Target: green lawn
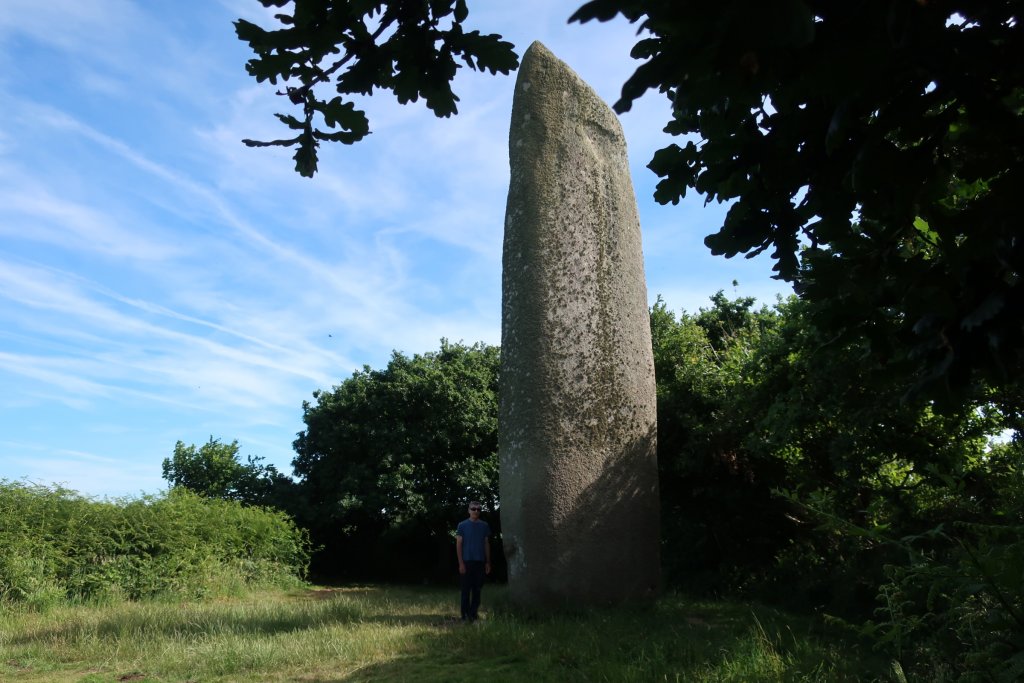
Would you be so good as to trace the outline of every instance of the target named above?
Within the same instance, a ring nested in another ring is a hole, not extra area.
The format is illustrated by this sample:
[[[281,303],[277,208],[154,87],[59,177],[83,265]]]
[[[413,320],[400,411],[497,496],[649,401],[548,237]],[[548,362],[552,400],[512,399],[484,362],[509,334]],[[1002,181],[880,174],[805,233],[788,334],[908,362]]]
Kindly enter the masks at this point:
[[[152,602],[59,607],[41,613],[7,608],[0,614],[0,681],[80,681],[94,683],[120,681],[291,681],[310,682],[375,681],[515,682],[576,681],[894,681],[886,665],[862,645],[827,631],[820,622],[769,609],[732,602],[695,602],[672,594],[647,607],[589,610],[568,615],[525,614],[506,607],[502,587],[487,586],[482,620],[473,626],[459,623],[456,589],[358,586],[253,594],[245,597],[196,602]]]

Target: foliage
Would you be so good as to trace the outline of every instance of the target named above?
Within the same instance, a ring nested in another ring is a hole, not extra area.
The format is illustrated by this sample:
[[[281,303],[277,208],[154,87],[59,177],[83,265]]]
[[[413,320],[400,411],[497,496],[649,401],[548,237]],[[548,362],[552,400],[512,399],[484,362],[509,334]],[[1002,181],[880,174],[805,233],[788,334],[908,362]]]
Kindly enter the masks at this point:
[[[737,423],[733,411],[756,378],[744,377],[745,365],[764,334],[778,325],[778,314],[767,309],[753,310],[754,299],[746,298],[730,301],[720,292],[711,298],[714,306],[695,315],[683,314],[678,321],[660,298],[650,310],[658,397],[658,456],[662,511],[663,559],[671,581],[699,593],[729,590],[751,571],[769,564],[789,525],[770,490],[742,451],[742,438],[750,426]],[[772,473],[766,481],[774,481],[778,475]]]
[[[999,383],[1021,376],[1023,342],[1021,276],[1024,246],[1014,214],[1024,175],[1024,62],[1018,58],[1024,45],[1018,0],[976,3],[941,0],[933,2],[788,0],[780,3],[608,0],[590,0],[573,15],[574,21],[606,20],[620,13],[642,29],[631,56],[645,61],[624,85],[616,110],[624,112],[649,89],[667,96],[673,115],[665,131],[692,139],[657,152],[649,167],[663,178],[654,195],[659,202],[678,202],[690,188],[715,201],[732,203],[723,227],[705,241],[714,254],[751,256],[771,249],[779,277],[795,282],[802,297],[817,303],[818,326],[869,339],[878,358],[892,361],[893,370],[912,371],[919,382],[939,381],[952,390],[966,390],[974,378]]]
[[[572,15],[573,21],[608,20],[620,14],[641,28],[631,56],[644,62],[626,82],[615,108],[622,113],[650,89],[667,96],[671,115],[665,130],[684,139],[657,152],[648,167],[662,177],[654,196],[660,203],[677,202],[691,189],[731,206],[721,230],[705,239],[714,254],[751,256],[770,250],[779,277],[794,282],[803,298],[816,302],[817,326],[850,339],[865,339],[878,360],[915,381],[908,390],[928,389],[937,398],[971,396],[976,380],[992,385],[1013,381],[1024,369],[1024,305],[1019,275],[1024,269],[1024,240],[1013,217],[1024,176],[1024,30],[1020,23],[1021,0],[984,2],[883,0],[788,0],[774,3],[680,0],[589,0]],[[401,103],[422,96],[440,117],[457,111],[450,85],[460,56],[471,68],[506,73],[518,65],[512,44],[461,29],[468,14],[466,0],[357,1],[298,0],[291,13],[276,15],[285,28],[269,32],[243,20],[236,22],[238,34],[258,55],[246,67],[257,80],[297,79],[284,93],[303,110],[303,118],[278,114],[297,137],[254,145],[297,145],[296,169],[312,176],[320,139],[352,143],[368,133],[367,120],[346,97],[379,87],[393,90]],[[336,83],[340,97],[320,100],[313,91],[348,64]],[[332,131],[327,133],[312,124],[316,113]],[[261,0],[265,6],[288,6],[287,0]]]
[[[938,526],[924,533],[893,540],[873,531],[859,530],[877,541],[891,544],[903,553],[906,560],[886,566],[886,580],[880,585],[875,619],[863,624],[857,631],[869,637],[907,669],[928,680],[977,680],[1018,681],[1024,674],[1024,473],[1020,465],[1020,443],[993,446],[986,459],[992,491],[981,499],[974,499],[985,521],[958,521]],[[956,485],[966,492],[971,485],[966,477],[956,477]]]
[[[652,328],[659,385],[659,455],[664,513],[665,561],[674,581],[693,590],[755,593],[845,615],[855,621],[872,616],[867,609],[877,594],[879,612],[861,628],[907,672],[929,680],[997,676],[1024,658],[1021,622],[1022,510],[1021,450],[1018,442],[994,446],[987,439],[1018,419],[1003,412],[996,398],[939,413],[924,399],[905,400],[905,390],[861,344],[830,339],[814,326],[813,304],[793,299],[768,310],[752,311],[752,300],[729,301],[720,294],[713,298],[714,307],[676,320],[660,300],[652,310]]]
[[[497,607],[504,589],[486,587],[485,618],[472,627],[462,626],[457,620],[458,597],[456,589],[363,585],[284,592],[271,591],[203,603],[154,602],[64,607],[40,615],[21,611],[0,612],[0,677],[5,680],[60,681],[69,680],[110,683],[120,680],[243,682],[307,680],[476,682],[482,678],[509,683],[544,681],[689,681],[707,683],[766,681],[843,682],[885,680],[886,663],[871,655],[857,639],[822,625],[821,621],[737,601],[697,602],[669,594],[649,609],[624,608],[535,616]]]
[[[795,493],[790,500],[808,502],[851,527],[908,534],[920,533],[968,511],[969,506],[950,485],[951,476],[969,477],[981,498],[988,477],[984,455],[989,436],[1001,430],[1000,415],[984,402],[938,412],[930,401],[905,399],[907,384],[899,382],[860,342],[835,343],[814,327],[813,305],[794,301],[777,336],[757,354],[763,378],[744,406],[755,428],[745,444],[754,458],[774,461],[786,470],[785,479],[776,481],[775,488]],[[819,591],[826,602],[839,599],[851,605],[863,604],[880,580],[880,567],[890,560],[891,549],[857,534],[819,533],[803,510],[793,509],[789,516],[806,529],[798,546],[790,549],[789,572],[806,582],[817,574]],[[806,557],[824,558],[809,572]]]
[[[270,31],[242,19],[235,22],[238,38],[248,43],[256,55],[245,67],[258,82],[287,83],[283,93],[294,106],[302,108],[300,116],[277,114],[277,118],[291,130],[294,137],[266,142],[244,140],[246,145],[296,147],[295,168],[303,176],[312,177],[317,169],[317,148],[322,140],[352,144],[370,133],[366,112],[356,108],[355,95],[371,95],[375,89],[391,90],[402,105],[423,98],[428,108],[441,118],[457,113],[458,98],[450,86],[462,62],[471,69],[507,74],[519,65],[511,44],[496,35],[464,30],[468,9],[466,0],[404,0],[400,2],[296,0],[290,10],[273,15],[281,25]],[[293,4],[287,0],[259,0],[266,7],[282,8]],[[339,94],[329,99],[318,90],[332,86]]]
[[[162,464],[162,477],[173,487],[182,487],[206,497],[241,501],[253,505],[272,504],[280,498],[280,489],[287,486],[288,480],[272,465],[262,465],[263,458],[250,455],[244,465],[239,459],[239,446],[237,440],[225,445],[211,436],[209,441],[198,448],[194,444],[187,447],[180,441],[176,442],[172,458],[165,458]]]
[[[470,498],[480,500],[491,511],[497,504],[497,401],[498,349],[484,344],[469,346],[442,341],[440,351],[409,357],[395,351],[385,370],[372,370],[368,365],[330,391],[314,391],[315,404],[303,402],[304,429],[296,438],[294,466],[300,500],[295,515],[326,548],[322,571],[405,579],[448,576],[454,558],[452,533]]]
[[[281,513],[198,496],[183,489],[173,489],[168,495],[118,500],[94,501],[67,489],[0,481],[0,585],[0,603],[21,603],[44,607],[68,600],[125,598],[136,599],[163,594],[195,597],[251,585],[289,585],[303,575],[308,559],[307,536]]]

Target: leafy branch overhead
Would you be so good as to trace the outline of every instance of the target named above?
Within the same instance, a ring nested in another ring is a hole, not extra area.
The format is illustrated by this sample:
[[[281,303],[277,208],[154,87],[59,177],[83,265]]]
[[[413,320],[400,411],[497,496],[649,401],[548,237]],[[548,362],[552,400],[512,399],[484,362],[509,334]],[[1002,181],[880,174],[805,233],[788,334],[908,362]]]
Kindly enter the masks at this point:
[[[918,387],[951,397],[979,381],[1006,383],[1024,371],[1024,298],[1021,291],[1024,239],[1017,214],[1024,181],[1024,29],[1021,0],[970,2],[954,0],[781,0],[774,2],[667,0],[591,0],[575,13],[573,21],[608,20],[620,14],[642,30],[631,55],[643,62],[625,84],[615,110],[625,113],[636,99],[653,90],[667,97],[671,116],[664,131],[682,139],[656,153],[649,167],[662,178],[654,195],[658,202],[676,204],[691,188],[711,200],[731,204],[722,227],[704,241],[714,254],[755,256],[769,251],[779,278],[793,282],[802,298],[820,303],[817,323],[846,339],[867,338],[875,355],[918,374]]]
[[[704,240],[713,253],[726,256],[770,254],[778,278],[792,282],[802,298],[818,303],[815,324],[832,331],[836,341],[866,340],[873,355],[917,380],[915,390],[953,399],[981,383],[1003,385],[1024,374],[1024,235],[1017,215],[1024,179],[1024,0],[781,0],[758,3],[745,0],[589,0],[572,15],[570,22],[606,21],[621,16],[640,28],[631,56],[642,63],[624,85],[615,109],[622,114],[650,90],[667,98],[666,132],[680,139],[657,152],[648,166],[661,178],[654,199],[676,204],[691,190],[730,207],[720,228]],[[512,45],[496,36],[463,31],[467,0],[295,0],[292,14],[277,14],[285,28],[271,32],[239,20],[238,33],[258,55],[247,66],[256,79],[287,83],[283,92],[302,112],[302,116],[278,115],[295,137],[250,145],[296,146],[296,169],[307,177],[316,172],[316,146],[324,140],[352,143],[369,133],[365,114],[355,108],[350,96],[389,88],[402,103],[422,97],[439,117],[454,114],[458,100],[449,87],[461,60],[470,68],[506,73],[518,66]],[[333,80],[339,96],[321,100],[314,91]],[[266,6],[292,5],[284,0],[261,0]]]
[[[300,111],[296,114],[275,114],[290,131],[290,137],[267,141],[243,140],[250,147],[277,146],[295,148],[295,170],[308,178],[317,172],[317,149],[321,141],[353,144],[370,133],[366,112],[357,108],[353,96],[370,95],[377,89],[392,91],[401,104],[422,100],[440,118],[457,113],[458,96],[452,91],[451,83],[462,64],[476,70],[507,74],[519,67],[512,43],[502,40],[500,35],[465,30],[464,23],[469,15],[466,0],[404,0],[396,2],[365,0],[336,1],[316,0],[259,0],[266,7],[283,9],[275,17],[281,26],[271,31],[243,19],[235,21],[236,33],[257,55],[246,64],[247,72],[259,81],[283,86],[278,92]]]

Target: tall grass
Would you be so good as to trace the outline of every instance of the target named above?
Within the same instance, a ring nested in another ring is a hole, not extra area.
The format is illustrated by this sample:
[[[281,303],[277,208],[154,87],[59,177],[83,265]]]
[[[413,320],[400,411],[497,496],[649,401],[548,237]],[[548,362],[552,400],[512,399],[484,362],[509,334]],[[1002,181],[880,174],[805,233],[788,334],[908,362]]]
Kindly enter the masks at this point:
[[[298,585],[308,562],[308,538],[283,513],[259,508],[246,507],[234,502],[204,498],[177,488],[167,494],[136,499],[94,500],[64,488],[0,481],[0,603],[49,608],[65,601],[139,599],[164,594],[192,598],[217,593],[239,592],[260,585]]]
[[[569,614],[529,615],[504,606],[502,588],[487,587],[483,619],[470,627],[457,620],[457,590],[363,586],[338,589],[267,591],[245,596],[185,603],[163,600],[105,605],[66,605],[43,612],[17,608],[0,614],[0,679],[21,682],[83,681],[99,683],[128,680],[176,682],[371,681],[490,681],[537,683],[544,681],[672,682],[841,681],[891,680],[885,663],[876,660],[855,641],[837,640],[814,621],[763,608],[728,602],[704,603],[668,595],[653,606],[590,610]]]

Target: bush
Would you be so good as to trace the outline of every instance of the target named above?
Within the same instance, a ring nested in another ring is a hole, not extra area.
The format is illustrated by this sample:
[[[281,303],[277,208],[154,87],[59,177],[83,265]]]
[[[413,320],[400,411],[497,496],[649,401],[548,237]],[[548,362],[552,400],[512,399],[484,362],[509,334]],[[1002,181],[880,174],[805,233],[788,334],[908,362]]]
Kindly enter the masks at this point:
[[[310,553],[306,531],[298,529],[283,512],[244,506],[237,502],[205,498],[179,488],[162,495],[131,499],[96,501],[64,488],[0,481],[0,575],[0,601],[44,607],[60,600],[138,599],[164,594],[193,597],[234,592],[250,587],[296,585],[305,575]]]
[[[874,641],[876,649],[885,652],[910,679],[936,681],[1019,681],[1024,679],[1024,469],[1020,468],[1020,443],[994,448],[975,472],[949,477],[945,499],[934,494],[930,497],[944,504],[941,517],[962,519],[942,522],[923,532],[895,538],[877,529],[858,528],[826,514],[820,517],[824,530],[844,539],[867,539],[890,553],[877,586],[877,606],[873,619],[853,628]]]
[[[927,533],[901,539],[896,545],[905,552],[906,561],[886,566],[887,581],[879,587],[880,608],[876,612],[876,620],[863,625],[861,631],[875,638],[879,646],[901,661],[903,668],[920,676],[921,680],[992,681],[1018,681],[1024,679],[1024,511],[1020,468],[1011,467],[1008,475],[998,476],[999,489],[990,519],[983,522],[960,521],[940,526]]]

